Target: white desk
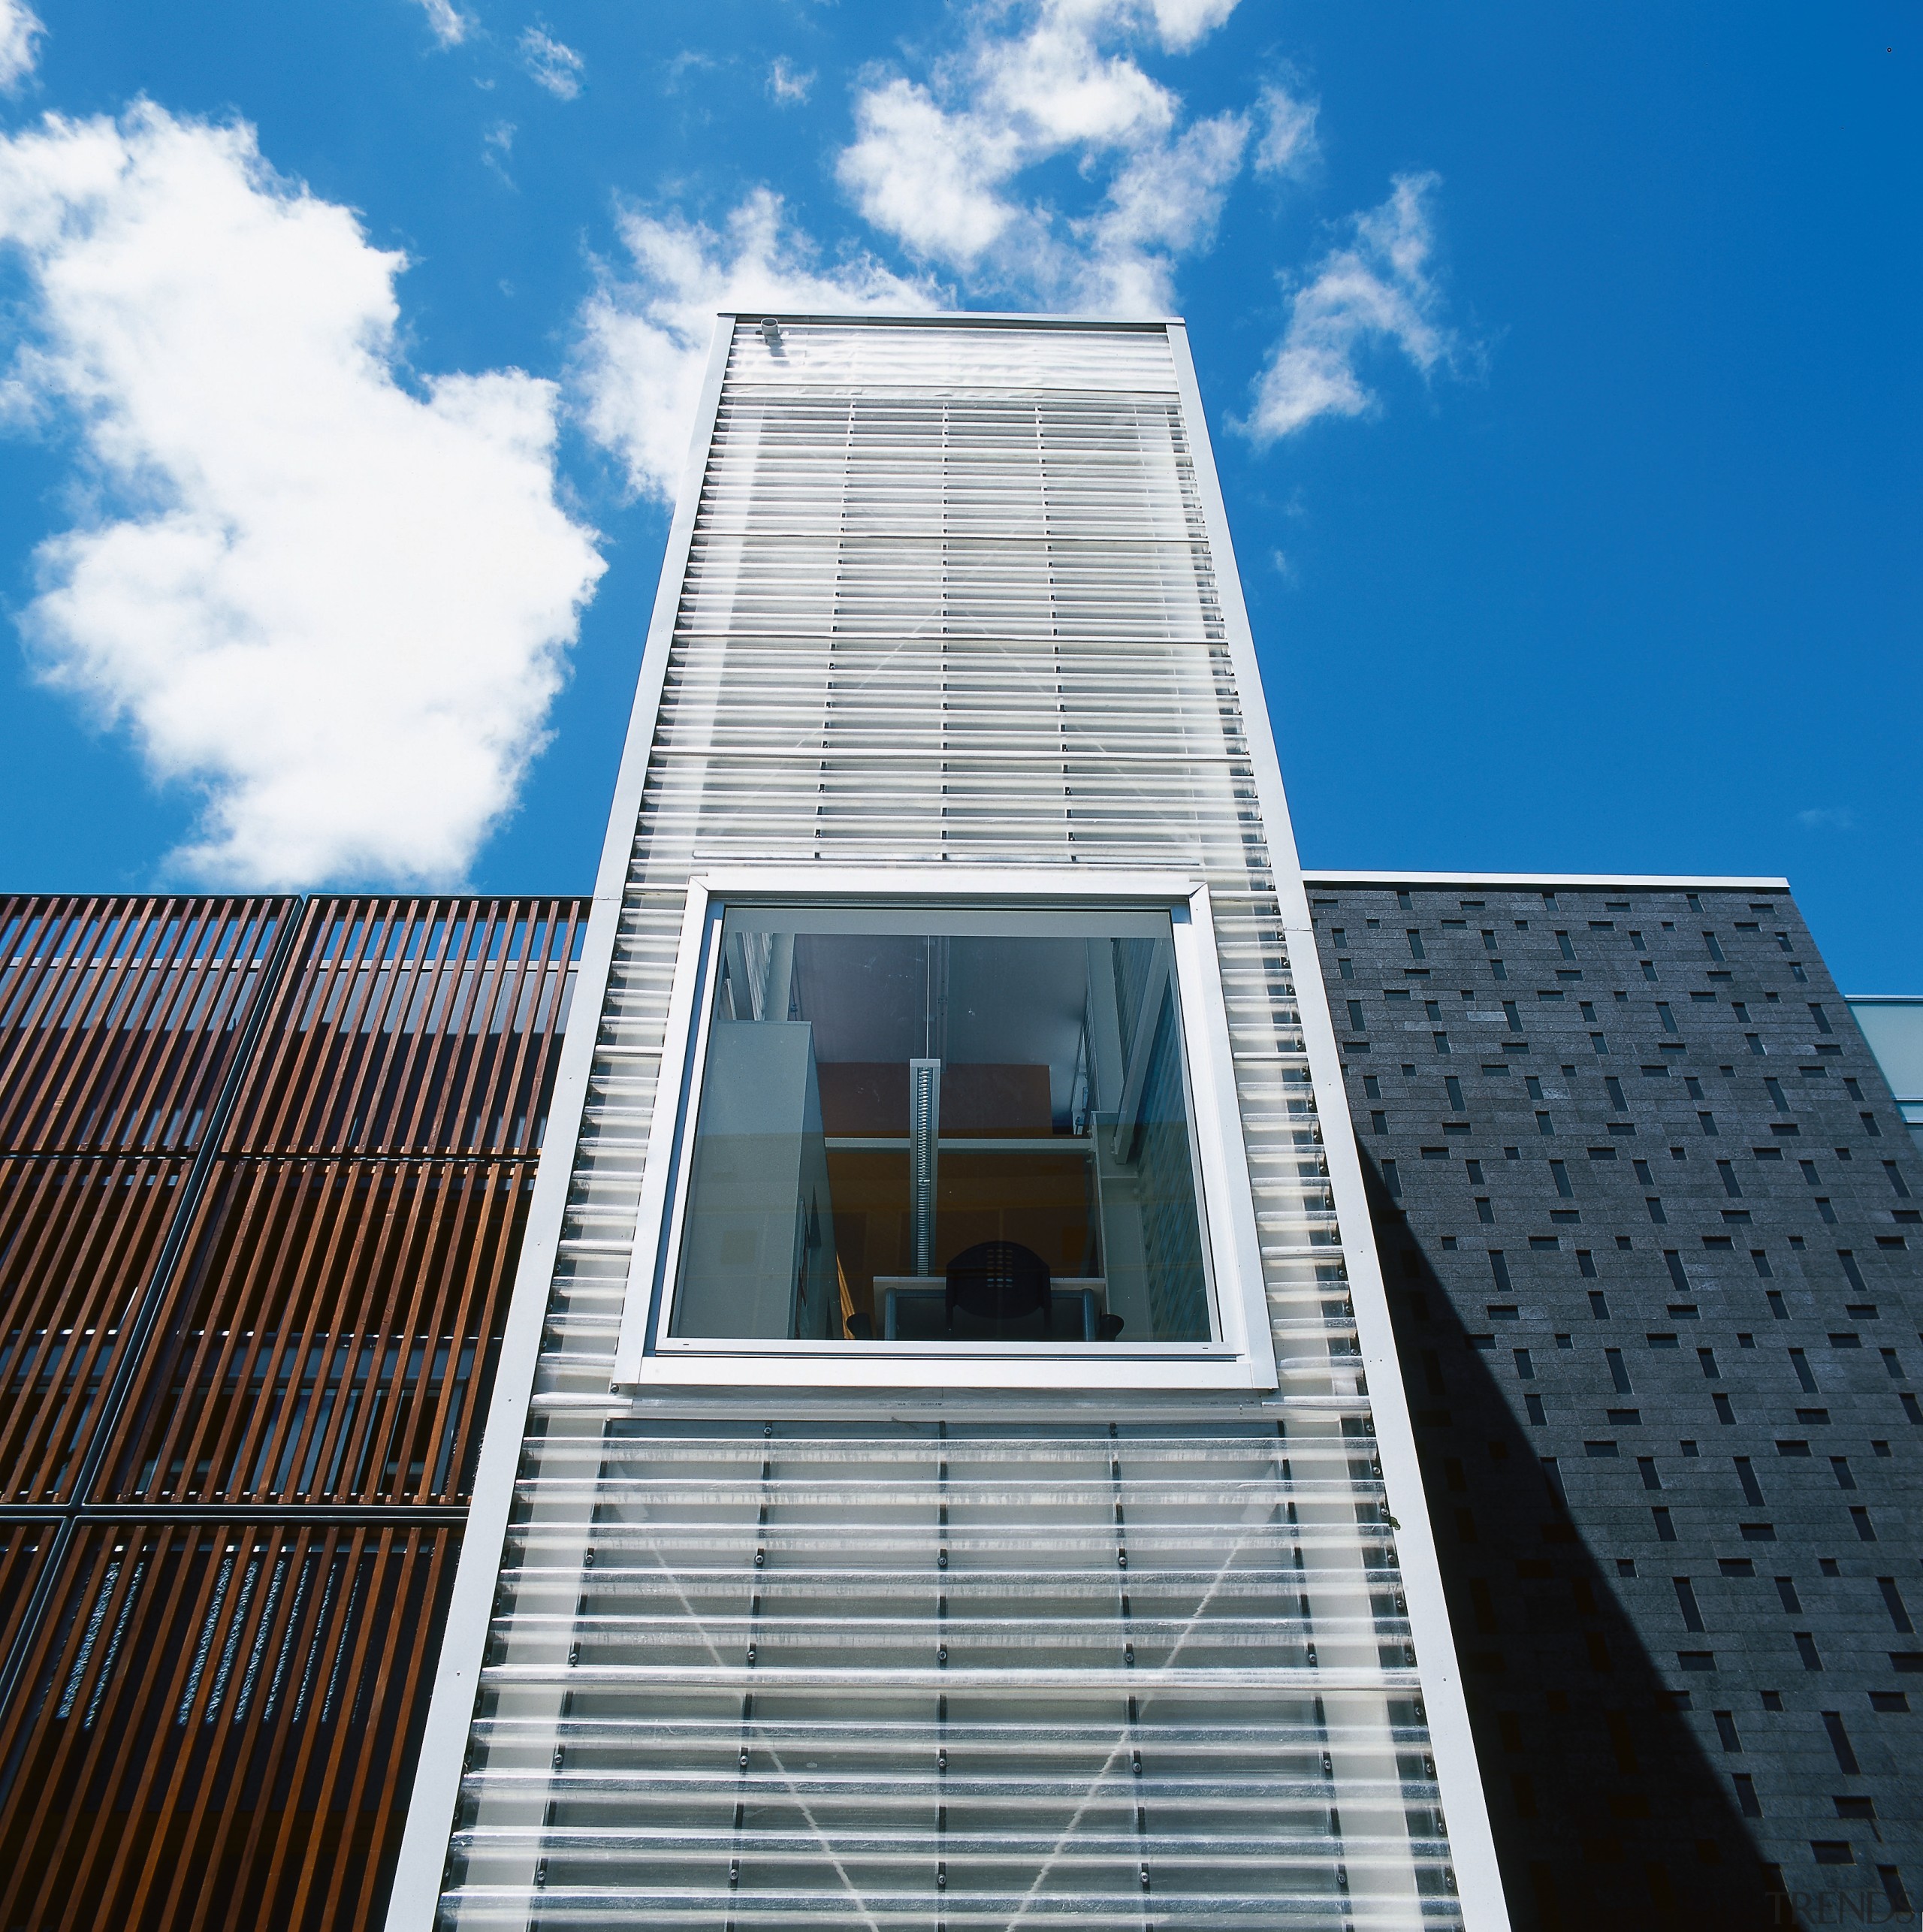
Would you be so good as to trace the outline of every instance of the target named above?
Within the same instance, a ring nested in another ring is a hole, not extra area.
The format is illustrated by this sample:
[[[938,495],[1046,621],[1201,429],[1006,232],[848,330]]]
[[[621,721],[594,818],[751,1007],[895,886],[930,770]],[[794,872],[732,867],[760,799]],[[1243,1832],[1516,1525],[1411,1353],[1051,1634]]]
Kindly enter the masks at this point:
[[[933,1339],[945,1336],[946,1278],[941,1275],[877,1276],[874,1284],[883,1316],[882,1339]],[[1055,1339],[1079,1339],[1094,1342],[1100,1339],[1099,1322],[1106,1306],[1106,1278],[1055,1276],[1051,1278]],[[910,1333],[901,1333],[904,1316]],[[1037,1319],[1037,1339],[1041,1332]]]

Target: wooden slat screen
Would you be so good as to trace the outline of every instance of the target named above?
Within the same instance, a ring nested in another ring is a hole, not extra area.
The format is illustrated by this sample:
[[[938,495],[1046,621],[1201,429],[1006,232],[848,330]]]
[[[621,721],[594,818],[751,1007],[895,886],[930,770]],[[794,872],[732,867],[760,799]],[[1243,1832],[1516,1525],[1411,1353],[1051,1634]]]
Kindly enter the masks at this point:
[[[372,898],[317,901],[308,907],[294,968],[279,995],[225,1143],[230,1151],[506,1154],[538,1150],[572,959],[585,930],[586,908],[581,901],[424,900]]]
[[[465,1501],[534,1170],[530,1162],[223,1160],[203,1202],[192,1263],[183,1273],[180,1312],[157,1336],[101,1499],[155,1503],[448,1504]]]
[[[0,1149],[188,1149],[198,1144],[289,901],[239,898],[105,898],[22,895],[0,897]]]
[[[149,1276],[180,1194],[186,1164],[177,1158],[0,1158],[0,1502],[41,1505],[68,1498],[125,1321]]]
[[[0,1925],[37,1928],[110,1927],[149,1932],[243,1926],[355,1928],[379,1924],[409,1792],[397,1767],[412,1765],[458,1542],[448,1528],[252,1527],[203,1522],[145,1529],[98,1523],[81,1529],[0,1736]]]
[[[527,1206],[586,903],[578,899],[68,898],[0,897],[0,1929],[374,1927],[384,1912]]]
[[[41,1565],[50,1553],[57,1526],[50,1521],[17,1521],[0,1523],[0,1656],[5,1656],[18,1632]]]

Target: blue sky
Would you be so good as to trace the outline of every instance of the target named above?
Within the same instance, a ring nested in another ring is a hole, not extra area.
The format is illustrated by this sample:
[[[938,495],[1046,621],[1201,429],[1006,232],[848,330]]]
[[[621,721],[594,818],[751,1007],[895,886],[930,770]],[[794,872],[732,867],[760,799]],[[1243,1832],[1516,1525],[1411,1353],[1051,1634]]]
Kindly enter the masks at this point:
[[[1031,0],[1030,4],[326,0],[303,5],[39,0],[40,32],[0,0],[0,278],[9,365],[0,393],[0,587],[12,624],[0,700],[0,883],[19,889],[466,882],[485,890],[583,889],[590,879],[660,559],[698,315],[728,299],[999,307],[1165,301],[1188,318],[1305,859],[1372,868],[1787,873],[1846,989],[1923,989],[1919,516],[1923,497],[1918,36],[1915,6],[1278,5],[1235,0]]]

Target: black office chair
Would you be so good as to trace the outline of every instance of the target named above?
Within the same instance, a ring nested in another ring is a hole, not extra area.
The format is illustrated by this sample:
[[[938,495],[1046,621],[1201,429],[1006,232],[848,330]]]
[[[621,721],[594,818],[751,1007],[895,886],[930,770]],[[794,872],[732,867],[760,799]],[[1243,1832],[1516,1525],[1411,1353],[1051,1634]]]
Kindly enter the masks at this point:
[[[944,1312],[946,1330],[952,1336],[954,1313],[958,1306],[971,1317],[1001,1326],[1041,1311],[1043,1333],[1052,1336],[1052,1299],[1049,1269],[1040,1257],[1020,1243],[996,1240],[976,1244],[954,1257],[946,1269]]]

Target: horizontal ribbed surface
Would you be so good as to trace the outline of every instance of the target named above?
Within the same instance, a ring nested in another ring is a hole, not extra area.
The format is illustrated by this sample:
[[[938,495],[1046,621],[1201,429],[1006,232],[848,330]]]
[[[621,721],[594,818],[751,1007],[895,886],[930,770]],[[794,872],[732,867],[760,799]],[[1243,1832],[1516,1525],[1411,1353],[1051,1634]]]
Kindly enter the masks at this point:
[[[1447,1885],[1401,1595],[1367,1439],[1330,1419],[1301,1425],[1064,1429],[624,1425],[543,1457],[542,1502],[593,1499],[593,1525],[527,1523],[511,1538],[504,1577],[517,1601],[515,1635],[488,1670],[478,1731],[491,1774],[472,1785],[454,1845],[465,1921],[590,1924],[618,1910],[691,1923],[702,1900],[724,1898],[738,1924],[1198,1924],[1239,1922],[1253,1905],[1309,1921],[1345,1911],[1354,1924],[1393,1924]],[[557,1729],[548,1688],[564,1657],[568,1704]]]
[[[737,328],[682,586],[584,1112],[442,1912],[450,1925],[1398,1926],[1458,1922],[1441,1819],[1283,931],[1170,346],[1162,332],[785,325],[774,348],[747,321]],[[816,1393],[612,1399],[608,1390],[687,886],[698,868],[816,862],[1168,868],[1208,880],[1281,1386],[1271,1401],[1083,1396],[922,1401],[925,1422],[888,1421],[889,1405]]]
[[[1176,384],[1166,333],[1158,328],[1094,331],[1073,327],[1040,331],[1028,322],[948,324],[885,327],[833,322],[777,325],[778,341],[771,345],[751,318],[736,327],[730,349],[727,388],[733,397],[771,385],[815,391],[850,387],[904,389],[913,393],[962,388],[984,393],[1141,391],[1173,394]]]

